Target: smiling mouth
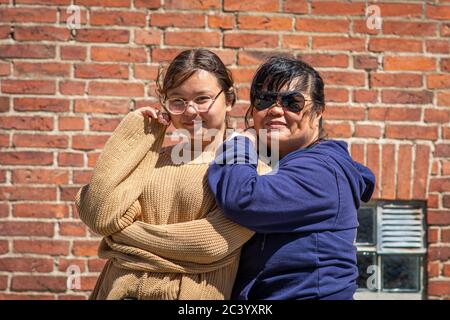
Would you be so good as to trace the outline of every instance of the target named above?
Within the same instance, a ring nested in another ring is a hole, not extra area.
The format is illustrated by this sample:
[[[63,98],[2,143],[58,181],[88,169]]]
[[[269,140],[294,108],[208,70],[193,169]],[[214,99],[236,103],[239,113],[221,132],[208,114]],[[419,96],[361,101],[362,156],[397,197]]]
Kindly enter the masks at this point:
[[[279,121],[271,121],[266,123],[266,127],[273,128],[277,128],[286,127],[286,123]]]

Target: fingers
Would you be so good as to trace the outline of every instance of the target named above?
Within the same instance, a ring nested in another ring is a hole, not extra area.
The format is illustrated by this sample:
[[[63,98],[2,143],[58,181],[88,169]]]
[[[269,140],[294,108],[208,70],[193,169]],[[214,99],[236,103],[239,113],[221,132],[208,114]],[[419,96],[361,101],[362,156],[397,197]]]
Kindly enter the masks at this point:
[[[168,114],[162,112],[158,109],[151,107],[144,107],[137,110],[135,111],[146,117],[148,117],[156,120],[160,123],[164,125],[169,125],[170,123],[170,118]]]

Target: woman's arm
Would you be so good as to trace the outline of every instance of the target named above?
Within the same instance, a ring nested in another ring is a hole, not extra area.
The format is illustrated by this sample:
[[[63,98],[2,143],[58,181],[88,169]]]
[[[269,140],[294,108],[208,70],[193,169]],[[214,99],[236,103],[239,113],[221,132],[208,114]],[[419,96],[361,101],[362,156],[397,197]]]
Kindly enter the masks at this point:
[[[135,247],[168,259],[191,262],[201,264],[208,264],[219,260],[225,257],[239,248],[253,236],[254,232],[239,225],[231,221],[224,216],[221,209],[217,208],[202,219],[187,222],[164,225],[153,225],[140,221],[136,221],[127,227],[110,236],[111,240],[115,242]]]
[[[146,182],[145,178],[156,162],[163,140],[166,126],[153,119],[148,118],[137,112],[130,112],[121,122],[107,142],[96,164],[90,183],[82,187],[76,195],[76,204],[81,220],[91,229],[100,235],[107,236],[119,231],[132,224],[137,214],[137,209],[132,207],[142,192]]]
[[[333,227],[339,208],[339,191],[335,173],[333,169],[320,159],[310,156],[302,156],[280,163],[277,173],[259,176],[257,172],[255,159],[257,155],[252,143],[247,137],[238,136],[224,143],[222,153],[218,155],[214,163],[208,169],[208,181],[219,205],[224,210],[224,215],[237,223],[257,232],[266,233],[289,232],[306,232]]]

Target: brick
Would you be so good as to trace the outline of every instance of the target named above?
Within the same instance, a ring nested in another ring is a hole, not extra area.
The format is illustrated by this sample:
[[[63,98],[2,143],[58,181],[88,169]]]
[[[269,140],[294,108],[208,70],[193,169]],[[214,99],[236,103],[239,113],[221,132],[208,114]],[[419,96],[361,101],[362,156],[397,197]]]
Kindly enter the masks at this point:
[[[97,256],[97,254],[99,243],[98,241],[91,241],[86,240],[82,241],[74,241],[73,243],[72,254],[76,256]]]
[[[422,13],[422,4],[417,4],[397,3],[378,3],[377,5],[380,7],[383,17],[421,17]]]
[[[76,4],[84,6],[91,6],[110,7],[130,7],[131,3],[131,0],[76,0]]]
[[[89,184],[92,177],[92,170],[86,170],[80,171],[78,170],[73,172],[73,183],[76,184]]]
[[[450,92],[446,91],[442,92],[438,92],[437,96],[438,102],[438,106],[450,106]]]
[[[83,95],[85,92],[85,82],[81,81],[62,81],[60,82],[59,83],[59,90],[61,94],[66,95]]]
[[[384,144],[382,147],[382,153],[381,160],[382,158],[381,175],[381,194],[382,198],[390,200],[395,199],[396,194],[395,185],[395,166],[391,165],[395,162],[395,146],[393,145]]]
[[[439,157],[450,158],[450,144],[446,143],[440,143],[435,145],[434,155],[435,157]]]
[[[79,131],[84,129],[84,119],[81,117],[66,116],[62,116],[58,118],[58,129],[62,131]]]
[[[298,35],[290,35],[286,34],[288,35],[282,35],[282,46],[283,48],[292,49],[306,49],[308,46],[309,40],[308,36]]]
[[[354,90],[353,93],[353,100],[354,102],[367,103],[374,103],[376,102],[378,98],[378,94],[377,91],[371,90],[367,90],[361,89],[363,90]]]
[[[405,125],[394,125],[388,124],[385,128],[385,132],[386,138],[401,139],[416,140],[414,139],[427,140],[436,140],[438,135],[438,128],[434,126]]]
[[[55,94],[56,90],[56,86],[54,81],[44,80],[1,80],[1,89],[3,93],[16,94]]]
[[[134,70],[134,78],[138,79],[151,80],[156,80],[156,79],[158,75],[158,66],[147,65],[141,64],[136,64],[133,66]]]
[[[397,175],[397,184],[396,189],[397,198],[406,200],[410,199],[411,189],[412,167],[412,145],[400,145],[398,153],[397,170],[398,174]]]
[[[63,292],[67,290],[66,277],[64,276],[41,276],[43,275],[35,276],[21,276],[15,275],[12,279],[11,289],[14,291],[40,291],[49,292],[47,291],[56,292]]]
[[[43,59],[49,59],[55,57],[55,46],[48,45],[30,44],[9,44],[5,45],[0,45],[0,58],[20,58]]]
[[[17,187],[13,186],[13,187],[6,186],[4,187],[0,187],[0,200],[7,200],[11,201],[18,200],[43,201],[56,201],[56,188],[52,187]]]
[[[53,272],[53,260],[51,259],[29,258],[27,257],[22,257],[18,258],[0,258],[0,271],[17,272]]]
[[[114,131],[116,127],[117,127],[121,120],[121,119],[100,118],[91,118],[89,121],[89,127],[91,131],[95,131],[110,132]]]
[[[57,15],[57,10],[50,8],[26,8],[18,7],[16,8],[0,8],[0,22],[18,23],[23,22],[30,23],[28,22],[47,23],[55,23]]]
[[[326,110],[324,114],[324,119],[331,120],[363,120],[365,115],[365,108],[359,107],[341,107],[331,106],[326,108]]]
[[[238,15],[237,25],[238,29],[245,30],[267,30],[276,31],[274,30],[281,31],[285,30],[287,31],[293,29],[293,22],[292,18],[288,17],[280,17],[245,15]]]
[[[283,3],[283,10],[284,12],[295,13],[308,13],[308,4],[306,0],[284,0]]]
[[[78,113],[95,113],[118,114],[125,114],[129,112],[129,101],[121,99],[84,99],[82,100],[76,100],[75,102],[74,111]]]
[[[354,56],[353,59],[353,64],[355,69],[359,69],[374,70],[378,68],[378,61],[377,57],[369,56],[363,55],[365,56]]]
[[[3,221],[0,225],[0,235],[3,236],[45,236],[52,237],[54,233],[54,227],[53,223],[41,222],[35,222],[37,221],[30,222],[8,221]]]
[[[69,29],[65,28],[58,27],[44,26],[35,26],[31,27],[16,27],[14,30],[14,36],[15,40],[20,41],[42,41],[46,40],[51,41],[68,41],[70,37],[70,33]]]
[[[194,10],[205,10],[216,9],[220,8],[221,4],[220,5],[220,0],[193,0],[189,1],[169,0],[165,0],[164,3],[164,7],[168,9]]]
[[[147,45],[159,45],[161,40],[161,31],[157,30],[135,30],[135,42],[136,44]]]
[[[30,218],[65,218],[69,216],[69,210],[68,206],[64,204],[42,203],[18,203],[13,205],[13,216],[17,217]]]
[[[422,87],[422,75],[415,74],[397,73],[371,73],[369,77],[370,77],[370,82],[373,87],[398,87],[405,88]]]
[[[130,48],[108,47],[91,47],[91,57],[93,61],[106,61],[129,62],[147,62],[147,55],[146,51],[142,48]]]
[[[279,9],[279,2],[270,0],[261,0],[256,2],[251,0],[224,0],[224,11],[252,11],[273,12],[277,12]]]
[[[66,152],[62,153],[58,153],[58,165],[64,167],[82,167],[84,164],[84,158],[83,154],[77,153]]]
[[[232,29],[235,27],[235,17],[231,15],[208,15],[208,27],[210,28],[217,29],[221,29],[225,30]]]
[[[0,152],[0,164],[5,165],[49,165],[53,164],[53,154],[50,152],[23,151],[15,151],[13,152]]]
[[[152,62],[156,63],[157,62],[170,62],[177,55],[182,51],[182,49],[176,48],[152,48],[151,52],[151,56]]]
[[[59,225],[60,226],[59,230],[59,234],[62,236],[75,236],[84,237],[86,234],[86,227],[83,223],[79,222],[60,222]]]
[[[349,64],[348,61],[348,56],[343,54],[302,54],[297,57],[301,60],[311,65],[316,68],[327,67],[347,68]]]
[[[119,64],[98,64],[89,63],[85,64],[75,64],[75,77],[80,78],[109,78],[126,79],[129,77],[128,70],[128,66]]]
[[[56,135],[34,134],[14,134],[13,136],[12,145],[16,147],[26,147],[49,148],[68,148],[68,136],[62,135]]]
[[[296,18],[296,30],[304,32],[314,32],[335,33],[349,33],[349,27],[350,23],[348,20],[326,19]]]
[[[325,122],[324,124],[324,128],[329,135],[330,137],[337,138],[350,138],[352,135],[352,130],[350,124],[346,123],[336,123],[330,124]]]
[[[134,2],[134,6],[137,8],[142,8],[155,9],[159,8],[161,4],[161,0],[135,0]]]
[[[0,116],[0,128],[5,129],[30,130],[48,131],[53,130],[53,117],[29,116]]]
[[[402,36],[404,35],[413,36],[432,36],[436,35],[437,26],[435,23],[421,22],[397,21],[383,21],[383,34],[390,34]]]
[[[14,184],[64,184],[68,183],[69,176],[68,171],[64,170],[50,169],[15,169],[12,173],[12,180]]]
[[[87,49],[86,47],[78,46],[61,46],[60,49],[60,55],[62,60],[80,60],[82,61],[86,59],[87,55]]]
[[[436,62],[434,58],[425,57],[403,56],[399,57],[389,56],[385,56],[384,61],[384,69],[387,71],[432,71],[436,69]]]
[[[329,71],[322,71],[321,75],[325,83],[335,85],[347,85],[356,87],[365,85],[365,74],[362,72],[349,72]]]
[[[314,36],[312,44],[313,49],[322,50],[328,50],[351,51],[356,51],[356,52],[365,50],[365,40],[362,38],[335,37],[328,36],[324,37]]]
[[[432,178],[430,179],[430,183],[429,192],[448,192],[450,189],[450,178],[445,177],[443,178]]]
[[[441,53],[446,54],[450,53],[450,44],[448,40],[427,40],[426,43],[426,52],[437,53]]]
[[[92,10],[90,13],[90,21],[91,25],[96,26],[132,26],[145,27],[146,23],[146,16],[144,12],[117,11],[108,11]]]
[[[383,103],[404,104],[423,104],[432,103],[433,96],[432,92],[428,91],[414,91],[386,90],[382,90],[382,99]]]
[[[128,30],[115,30],[93,29],[79,29],[76,34],[75,39],[80,42],[93,42],[120,43],[128,43],[130,35]],[[116,49],[121,49],[120,47]]]
[[[129,97],[144,96],[144,87],[142,83],[123,83],[101,82],[94,81],[89,83],[88,90],[89,95],[114,96],[124,96]]]
[[[68,112],[70,105],[70,101],[68,100],[56,98],[16,98],[13,100],[14,110],[19,111],[38,111],[59,112]]]
[[[150,25],[160,27],[178,27],[199,28],[203,28],[205,25],[205,18],[204,14],[188,13],[164,12],[164,13],[155,12],[150,14]]]
[[[426,10],[426,17],[432,19],[442,20],[446,20],[446,21],[450,20],[450,6],[439,6],[428,4],[427,3]]]
[[[19,61],[14,63],[14,75],[18,77],[39,76],[47,76],[66,77],[70,76],[70,64],[54,63],[37,63],[21,62]]]
[[[375,52],[422,52],[422,41],[418,40],[393,39],[388,38],[377,38],[373,39],[370,39],[369,44],[369,50]]]
[[[412,195],[414,199],[426,199],[426,189],[428,181],[429,167],[430,147],[425,145],[416,145],[415,150],[416,154],[414,164],[413,191],[412,189],[413,194]]]
[[[201,32],[179,31],[166,31],[164,42],[166,45],[204,47],[220,47],[221,38],[220,33],[212,31],[206,32]]]
[[[98,272],[102,271],[103,268],[106,263],[106,261],[102,259],[88,259],[88,268],[90,272]]]
[[[374,108],[369,108],[368,117],[369,120],[384,121],[420,121],[422,109],[420,108],[392,108],[376,107],[372,107]]]
[[[327,97],[327,101],[332,102],[348,102],[348,97],[349,95],[348,90],[344,89],[330,88],[325,88],[325,96]]]
[[[73,137],[72,144],[72,148],[76,150],[87,150],[102,149],[109,137],[110,136],[98,135],[74,135]]]
[[[430,89],[450,89],[450,74],[429,74],[431,75],[427,75],[427,87]]]
[[[450,121],[450,110],[442,110],[430,109],[426,109],[424,112],[424,121],[430,123],[436,122],[439,123],[449,123]]]
[[[450,295],[450,281],[442,281],[431,280],[428,284],[428,294],[432,296],[435,295],[439,296]]]
[[[276,35],[258,34],[254,34],[238,33],[240,34],[233,33],[229,33],[224,35],[224,47],[235,48],[272,48],[277,47],[278,43],[278,38]]]

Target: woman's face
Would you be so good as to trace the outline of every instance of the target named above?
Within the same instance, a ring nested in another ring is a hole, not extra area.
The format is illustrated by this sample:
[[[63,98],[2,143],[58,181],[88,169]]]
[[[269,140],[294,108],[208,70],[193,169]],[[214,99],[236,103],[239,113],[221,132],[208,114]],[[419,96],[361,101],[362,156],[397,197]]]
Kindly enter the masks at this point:
[[[167,99],[180,98],[189,102],[187,107],[184,113],[178,115],[170,114],[171,121],[176,129],[186,129],[194,140],[194,132],[196,137],[201,137],[205,138],[207,132],[211,133],[215,130],[222,131],[225,129],[225,120],[226,112],[231,111],[231,104],[226,102],[224,91],[218,97],[217,95],[222,89],[218,82],[217,78],[210,72],[204,70],[200,70],[195,72],[192,76],[185,81],[178,87],[172,89],[167,92]],[[196,111],[193,100],[197,97],[205,95],[209,96],[212,98],[217,97],[210,109],[206,112],[200,113]],[[201,132],[195,131],[201,124]]]
[[[278,139],[280,157],[299,148],[305,147],[318,138],[319,128],[319,120],[321,115],[312,118],[308,115],[302,116],[311,109],[312,105],[311,98],[308,94],[301,92],[306,100],[303,109],[298,113],[289,111],[277,104],[273,104],[270,108],[259,111],[253,106],[253,120],[255,129],[260,139],[270,148],[274,138]],[[295,83],[291,83],[289,87],[285,85],[279,92],[295,91]],[[265,129],[266,137],[265,136],[262,129]]]

